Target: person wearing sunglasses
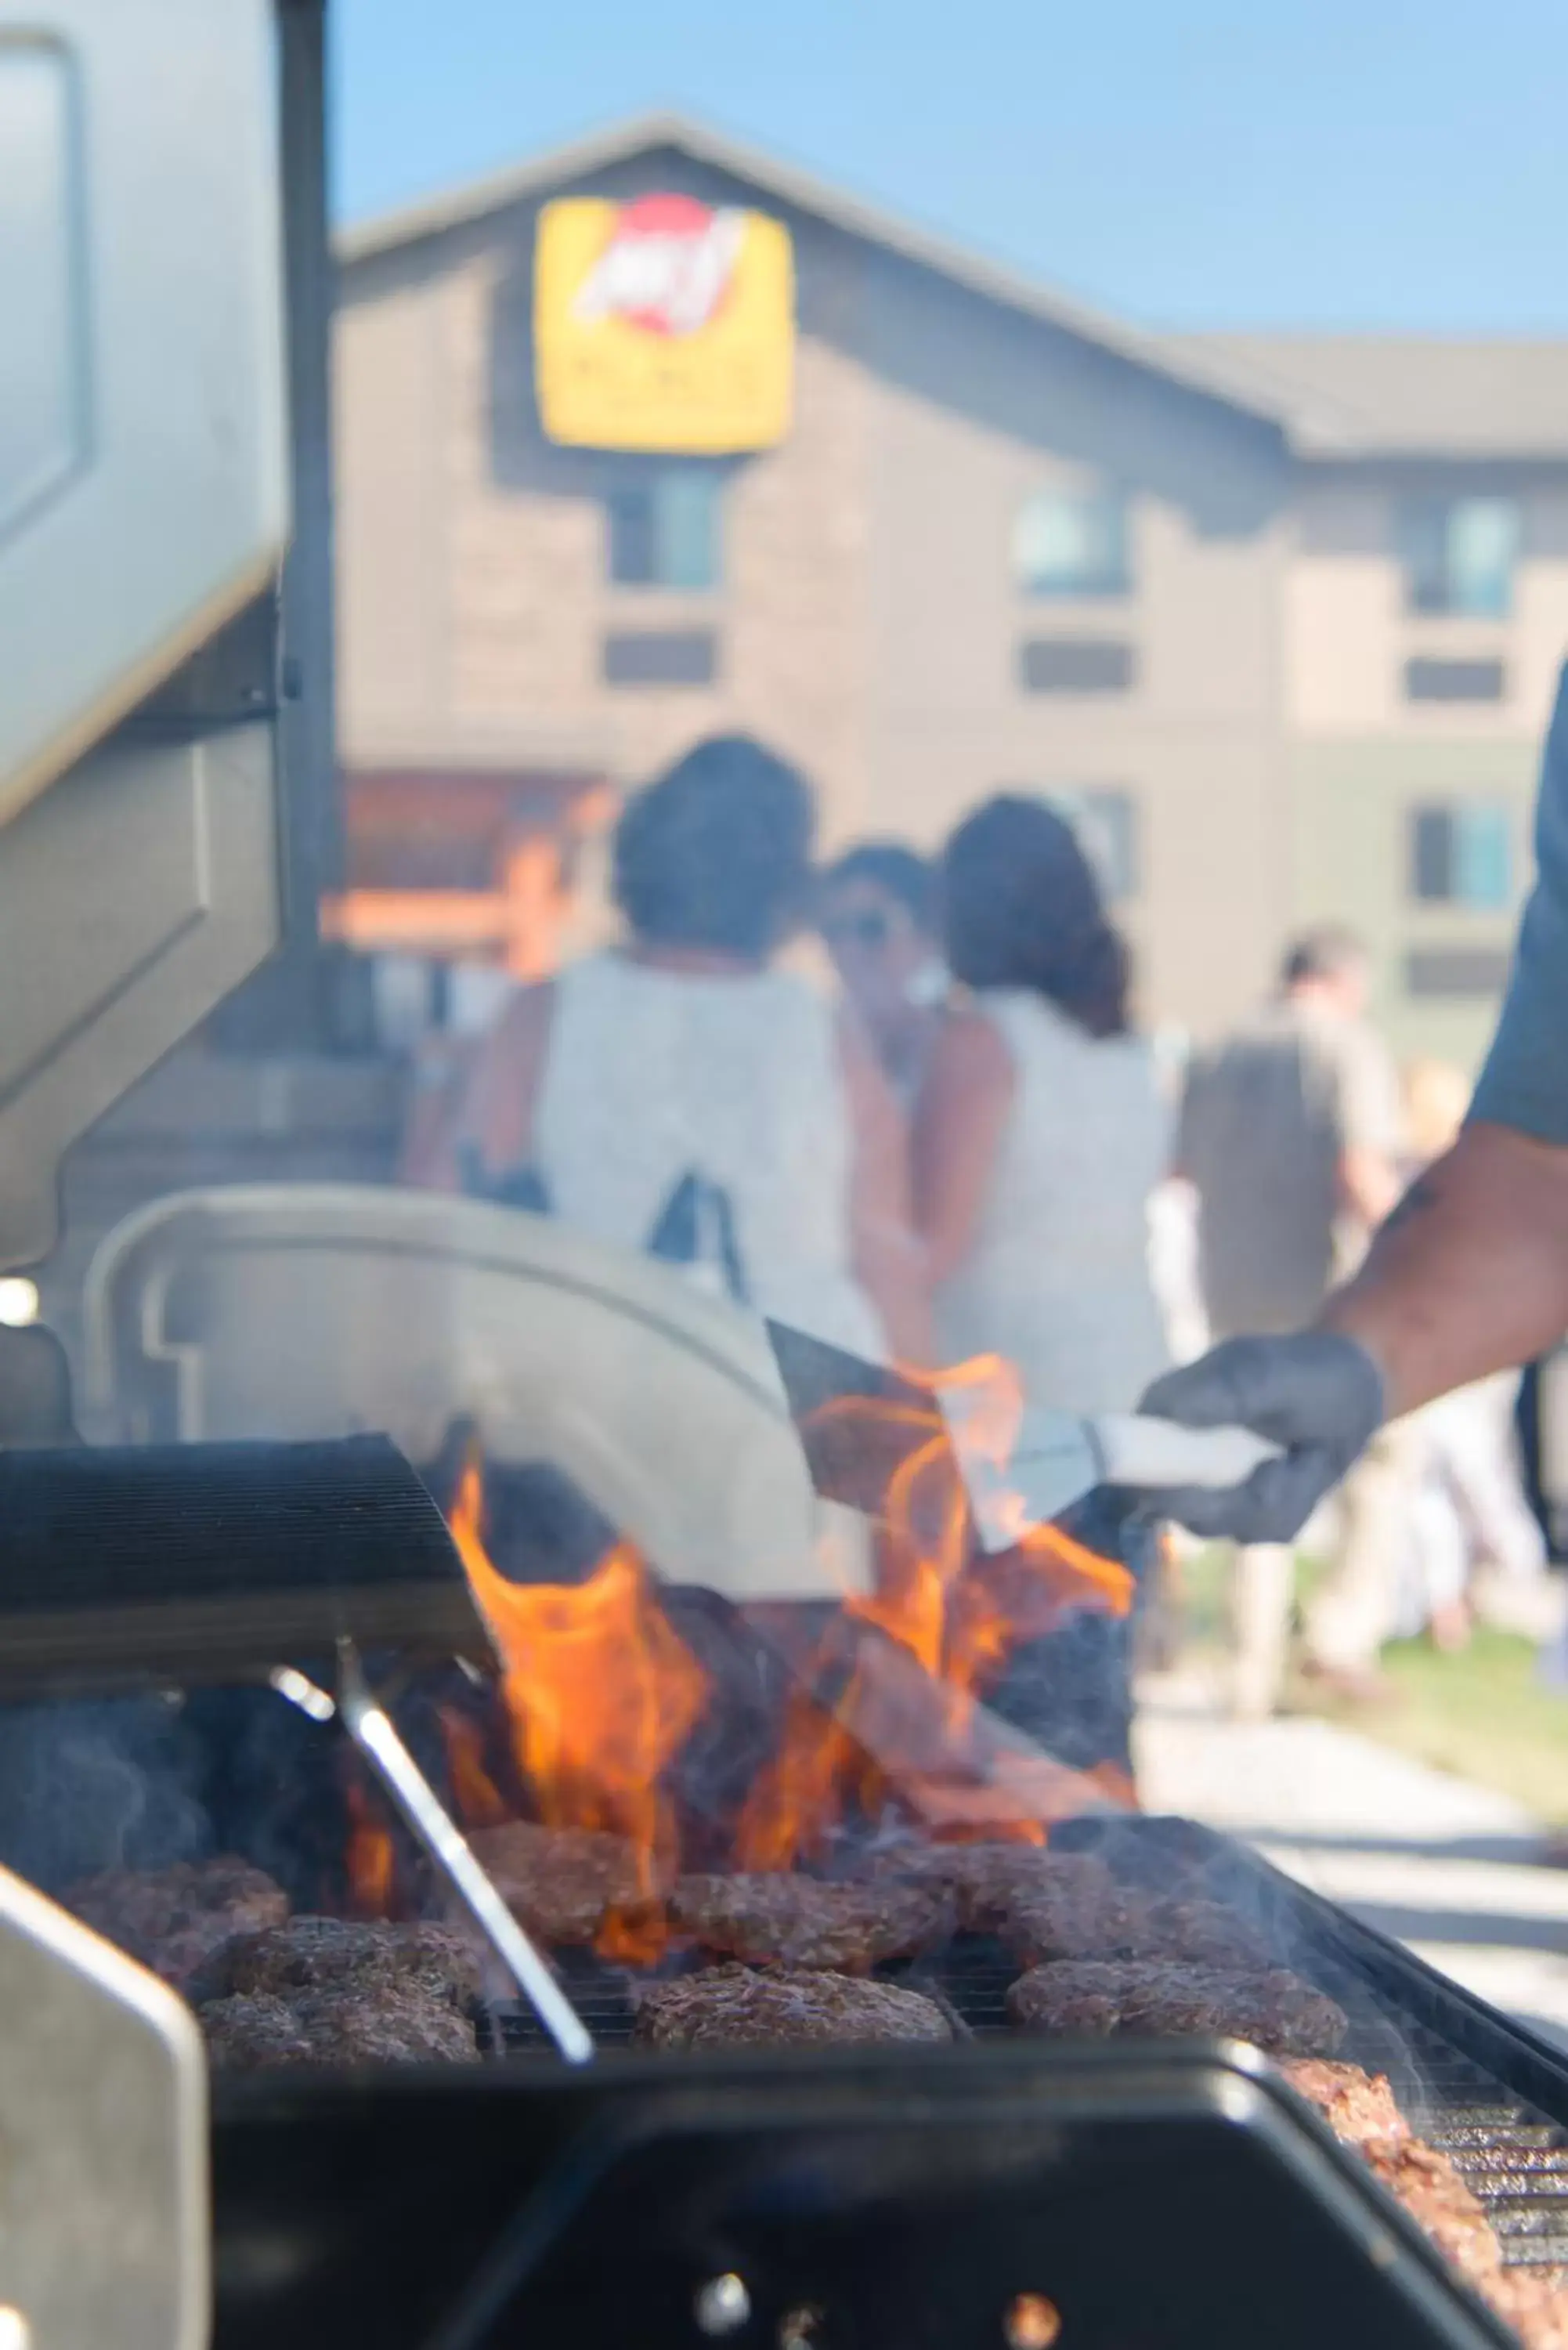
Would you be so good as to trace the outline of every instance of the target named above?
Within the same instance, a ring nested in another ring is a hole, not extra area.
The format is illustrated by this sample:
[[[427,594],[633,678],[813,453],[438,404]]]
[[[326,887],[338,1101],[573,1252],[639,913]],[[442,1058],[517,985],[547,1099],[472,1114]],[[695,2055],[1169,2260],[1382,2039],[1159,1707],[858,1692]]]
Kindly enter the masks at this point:
[[[948,983],[938,938],[935,875],[929,862],[903,843],[875,840],[857,845],[841,857],[821,879],[817,925],[846,991],[895,1089],[907,1106],[913,1101],[924,1074]]]

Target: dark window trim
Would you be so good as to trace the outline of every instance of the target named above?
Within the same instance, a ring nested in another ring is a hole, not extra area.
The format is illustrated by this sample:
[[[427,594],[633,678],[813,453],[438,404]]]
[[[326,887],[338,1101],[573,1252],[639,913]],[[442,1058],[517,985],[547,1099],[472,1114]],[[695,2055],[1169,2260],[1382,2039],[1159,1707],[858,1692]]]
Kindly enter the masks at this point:
[[[1136,690],[1138,670],[1137,649],[1126,639],[1070,637],[1030,637],[1018,642],[1015,658],[1017,684],[1024,693],[1068,696],[1121,696]]]
[[[601,639],[600,657],[601,678],[607,687],[623,690],[704,690],[716,683],[719,671],[719,642],[716,631],[706,629],[607,629]]]
[[[1496,704],[1507,699],[1507,670],[1502,659],[1490,657],[1462,659],[1415,656],[1406,661],[1404,669],[1404,692],[1407,702],[1428,704]]]
[[[1490,946],[1468,943],[1430,945],[1408,949],[1404,959],[1405,993],[1413,999],[1427,1001],[1480,1001],[1497,998],[1506,986],[1511,965],[1511,950],[1508,945]]]

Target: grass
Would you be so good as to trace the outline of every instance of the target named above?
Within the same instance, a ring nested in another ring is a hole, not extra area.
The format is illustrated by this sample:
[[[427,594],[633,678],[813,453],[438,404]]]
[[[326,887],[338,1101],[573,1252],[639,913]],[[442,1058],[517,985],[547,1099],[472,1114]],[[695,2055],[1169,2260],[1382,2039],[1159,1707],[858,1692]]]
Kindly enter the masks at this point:
[[[1553,1825],[1568,1827],[1568,1699],[1540,1683],[1537,1648],[1524,1638],[1479,1626],[1467,1649],[1444,1654],[1420,1639],[1390,1643],[1382,1663],[1397,1693],[1388,1706],[1346,1711],[1366,1734],[1421,1761],[1510,1796]]]
[[[1355,1705],[1335,1701],[1307,1682],[1294,1685],[1289,1701],[1293,1711],[1308,1711],[1344,1721],[1381,1744],[1503,1794],[1555,1826],[1568,1827],[1568,1698],[1542,1685],[1535,1646],[1523,1638],[1482,1625],[1461,1652],[1443,1653],[1421,1639],[1395,1641],[1385,1649],[1382,1663],[1396,1693],[1386,1705]],[[1223,1644],[1227,1563],[1223,1554],[1213,1550],[1187,1562],[1180,1572],[1181,1610],[1186,1635],[1193,1648],[1212,1651]],[[1298,1592],[1307,1592],[1322,1570],[1321,1562],[1303,1561],[1298,1575]]]

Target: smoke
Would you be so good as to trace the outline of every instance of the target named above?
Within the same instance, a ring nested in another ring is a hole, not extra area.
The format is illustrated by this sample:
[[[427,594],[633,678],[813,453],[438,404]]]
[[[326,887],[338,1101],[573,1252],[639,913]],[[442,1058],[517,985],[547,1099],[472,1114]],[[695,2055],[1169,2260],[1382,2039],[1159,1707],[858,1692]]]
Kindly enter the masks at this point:
[[[198,1856],[211,1847],[208,1818],[197,1794],[201,1758],[177,1701],[152,1695],[14,1706],[0,1714],[0,1860],[46,1890],[57,1890],[76,1877],[103,1868],[151,1868]]]

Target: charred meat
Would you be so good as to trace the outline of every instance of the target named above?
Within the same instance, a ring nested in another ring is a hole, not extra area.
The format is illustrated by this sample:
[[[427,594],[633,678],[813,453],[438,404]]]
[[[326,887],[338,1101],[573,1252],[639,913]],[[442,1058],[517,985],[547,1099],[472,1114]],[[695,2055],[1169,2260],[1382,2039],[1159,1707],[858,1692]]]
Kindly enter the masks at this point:
[[[79,1880],[60,1896],[64,1906],[88,1925],[175,1986],[183,1988],[233,1936],[279,1926],[289,1915],[288,1897],[269,1876],[239,1858],[222,1855],[199,1863],[183,1862],[151,1871],[108,1870]]]
[[[514,1822],[471,1833],[471,1846],[518,1920],[541,1941],[560,1944],[591,1944],[612,1909],[633,1906],[646,1896],[635,1849],[628,1840],[609,1833],[576,1828],[552,1828],[527,1822]]]
[[[342,2065],[428,2062],[477,2063],[479,2051],[473,2027],[456,2009],[410,1985],[384,1981],[369,1988],[302,1991],[288,1999],[265,1991],[234,1995],[210,2003],[198,2012],[213,2066],[228,2070],[253,2070],[297,2065]]]
[[[1136,1917],[1127,1957],[1170,1960],[1239,1973],[1253,1968],[1269,1969],[1273,1956],[1262,1936],[1244,1919],[1219,1902],[1166,1897],[1149,1900]]]
[[[1329,2055],[1340,2045],[1348,2023],[1338,2005],[1283,1970],[1236,1975],[1204,1968],[1137,1961],[1065,1961],[1038,1965],[1012,1985],[1007,1995],[1007,2013],[1021,2029],[1042,2034],[1103,2036],[1124,2033],[1157,2037],[1214,2036],[1244,2039],[1272,2053],[1297,2055]]]
[[[761,2046],[949,2041],[952,2028],[934,2001],[897,1986],[835,1972],[792,1968],[760,1972],[728,1963],[657,1985],[644,1993],[639,2003],[633,2039],[643,2046],[669,2051],[729,2046]]]
[[[1501,2268],[1501,2249],[1482,2208],[1448,2156],[1412,2137],[1402,2142],[1367,2140],[1359,2149],[1367,2164],[1451,2262],[1472,2283],[1483,2289]]]
[[[1339,2139],[1359,2149],[1374,2140],[1395,2146],[1407,2142],[1411,2137],[1409,2126],[1395,2101],[1391,2085],[1385,2074],[1372,2075],[1355,2064],[1314,2059],[1287,2062],[1282,2070],[1295,2091],[1319,2108]]]
[[[874,1866],[877,1880],[898,1878],[948,1889],[955,1902],[958,1926],[965,1931],[988,1932],[999,1929],[1020,1905],[1033,1899],[1060,1902],[1064,1908],[1091,1910],[1116,1898],[1116,1883],[1103,1860],[1088,1855],[1057,1854],[1037,1845],[999,1842],[894,1849],[879,1856]]]
[[[955,1922],[952,1899],[945,1887],[888,1880],[872,1884],[826,1882],[784,1874],[757,1873],[731,1876],[690,1876],[678,1880],[668,1903],[671,1925],[709,1949],[755,1963],[865,1974],[882,1960],[915,1954],[948,1939]]]
[[[1483,2297],[1501,2318],[1513,2328],[1529,2350],[1568,2350],[1568,2293],[1546,2273],[1522,2269],[1503,2269],[1479,2285]]]
[[[424,2001],[425,2005],[453,2010],[476,2003],[483,1992],[480,1965],[472,1947],[455,1932],[438,1925],[347,1921],[329,1918],[302,1917],[268,1930],[233,1939],[213,1959],[192,1987],[199,1999],[273,1995],[293,2002],[303,1993],[350,1994],[371,2004],[379,1997]]]
[[[1230,1910],[1212,1901],[1150,1896],[1107,1882],[1104,1885],[1042,1884],[1018,1891],[997,1921],[1004,1943],[1022,1965],[1033,1966],[1057,1960],[1109,1960],[1165,1961],[1234,1973],[1268,1968],[1271,1953],[1255,1931]]]
[[[1322,2110],[1338,2137],[1355,2149],[1451,2263],[1532,2350],[1568,2350],[1568,2303],[1545,2273],[1504,2268],[1501,2249],[1484,2209],[1449,2157],[1416,2137],[1396,2105],[1389,2082],[1353,2065],[1310,2060],[1285,2064],[1285,2078]]]

